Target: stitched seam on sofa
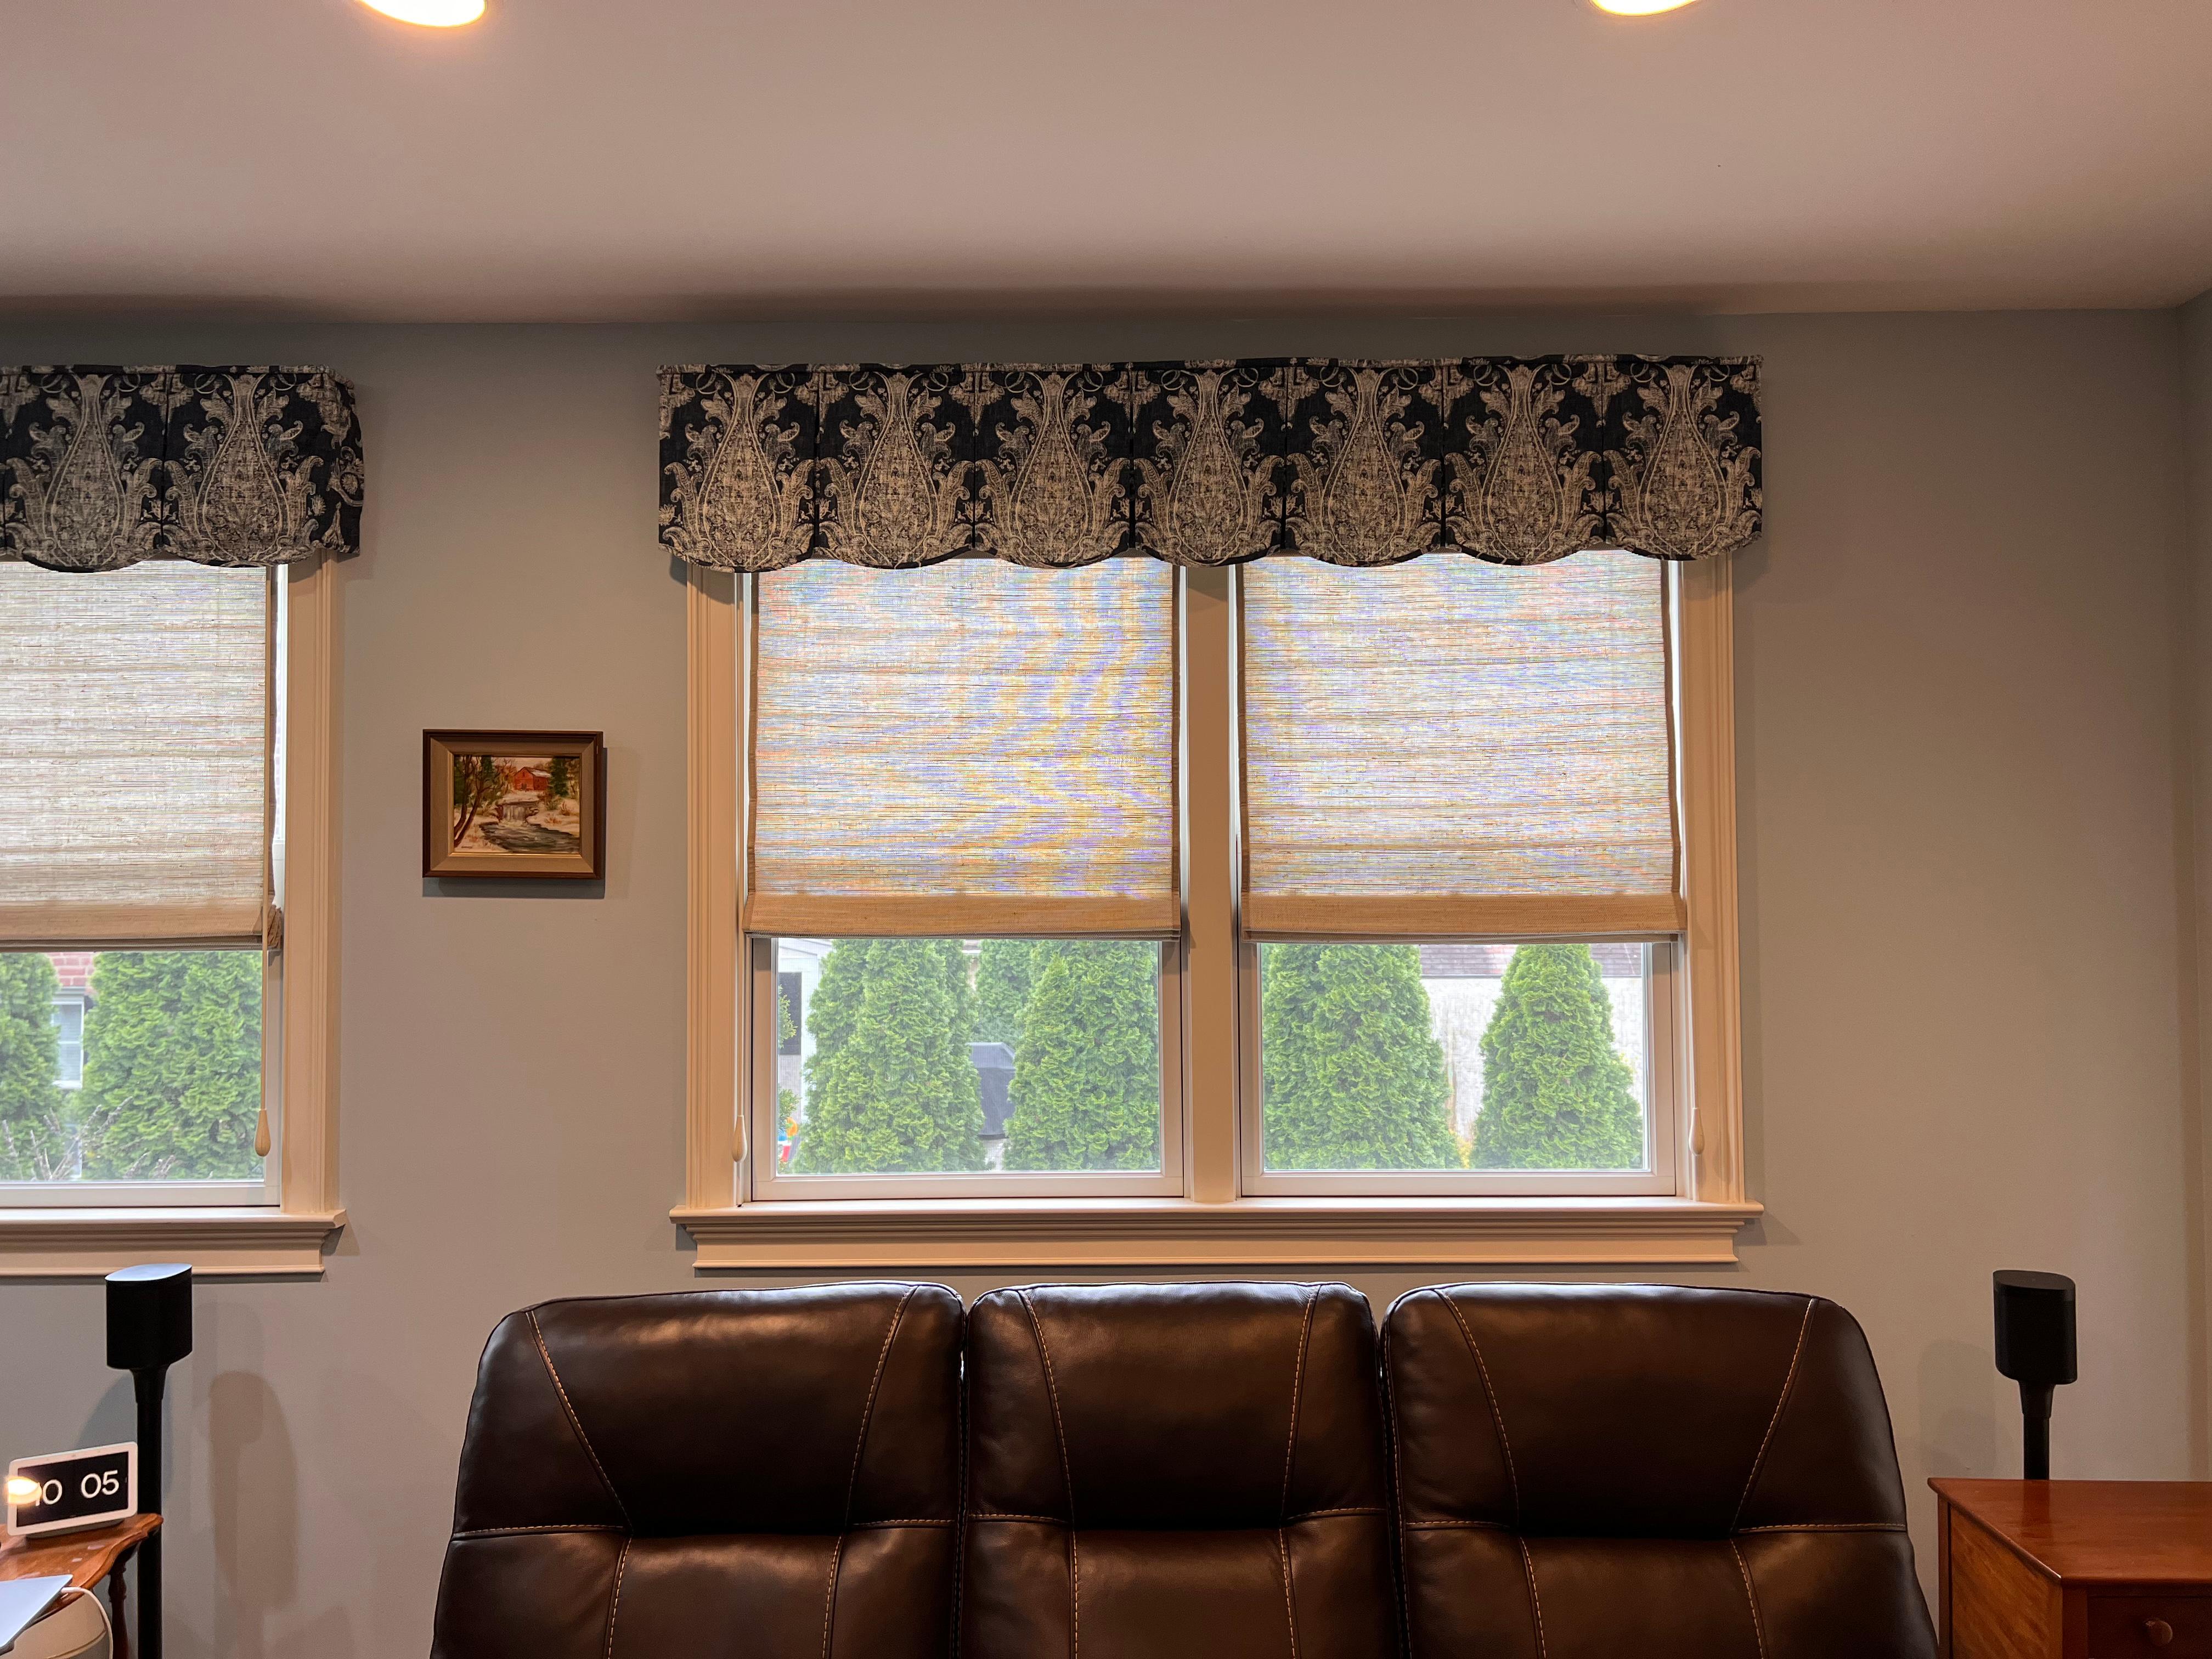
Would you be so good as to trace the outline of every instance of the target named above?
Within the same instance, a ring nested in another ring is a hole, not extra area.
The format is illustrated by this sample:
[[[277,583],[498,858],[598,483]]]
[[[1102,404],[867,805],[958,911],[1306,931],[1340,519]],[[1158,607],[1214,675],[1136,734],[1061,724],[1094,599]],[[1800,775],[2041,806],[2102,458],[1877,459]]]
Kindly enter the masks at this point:
[[[1401,1435],[1398,1418],[1391,1351],[1394,1320],[1386,1316],[1380,1336],[1379,1380],[1382,1390],[1384,1426],[1389,1456],[1388,1498],[1392,1514],[1402,1523],[1404,1498],[1401,1456]],[[1401,1612],[1396,1638],[1399,1659],[1409,1659],[1413,1642],[1410,1599],[1407,1582],[1405,1529],[1402,1524],[1387,1529],[1392,1581]]]
[[[1540,1597],[1531,1555],[1525,1539],[1516,1536],[1516,1540],[1524,1565],[1524,1574],[1528,1590],[1536,1638],[1539,1659],[1546,1659],[1547,1650],[1544,1631]]]
[[[1309,1286],[1304,1306],[1301,1328],[1295,1360],[1281,1498],[1278,1516],[1286,1517],[1297,1436],[1297,1425],[1302,1393],[1304,1358],[1307,1351],[1319,1286]]]
[[[968,1516],[969,1520],[1028,1522],[1047,1524],[1063,1527],[1072,1524],[1063,1517],[1000,1512],[972,1512]]]
[[[1522,1516],[1516,1470],[1502,1416],[1502,1410],[1480,1350],[1465,1319],[1449,1296],[1437,1291],[1432,1291],[1451,1314],[1476,1364],[1491,1410],[1493,1425],[1505,1462],[1514,1502],[1514,1525],[1517,1529]]]
[[[1071,1659],[1079,1655],[1079,1547],[1075,1522],[1071,1460],[1047,1340],[1028,1290],[1016,1291],[1027,1313],[1038,1351],[1054,1416],[1062,1463],[1068,1510],[1066,1524],[1071,1596]]]
[[[1905,1523],[1879,1522],[1837,1523],[1805,1522],[1802,1523],[1782,1523],[1736,1528],[1739,1535],[1786,1533],[1856,1532],[1882,1533],[1906,1533],[1909,1529]]]
[[[823,1659],[828,1659],[833,1632],[835,1596],[842,1560],[842,1553],[844,1534],[842,1531],[835,1539],[825,1590],[824,1624],[823,1643]]]
[[[606,1625],[604,1652],[606,1659],[611,1659],[613,1653],[617,1616],[628,1557],[632,1541],[626,1538],[618,1558]]]
[[[1808,1297],[1797,1338],[1773,1412],[1757,1452],[1729,1527],[1734,1533],[1753,1492],[1777,1427],[1791,1394],[1814,1310],[1818,1305],[1818,1298]]]
[[[1303,1512],[1285,1517],[1285,1525],[1292,1525],[1314,1519],[1342,1516],[1381,1515],[1386,1511],[1380,1505],[1362,1505],[1319,1509]]]
[[[1754,1587],[1746,1562],[1739,1546],[1731,1539],[1731,1548],[1742,1578],[1753,1629],[1756,1648],[1760,1659],[1765,1659],[1765,1652],[1762,1620]]]
[[[833,1549],[826,1594],[823,1650],[823,1659],[830,1659],[833,1633],[835,1600],[841,1568],[844,1534],[853,1529],[853,1511],[856,1498],[858,1477],[881,1381],[905,1311],[918,1287],[909,1286],[896,1305],[879,1352],[864,1405],[851,1466],[840,1534]]]
[[[550,1352],[535,1308],[528,1315],[539,1353],[574,1431],[623,1517],[623,1530],[631,1530],[634,1525],[626,1506],[587,1436]]]
[[[1297,1659],[1298,1650],[1294,1595],[1286,1530],[1302,1394],[1304,1359],[1307,1350],[1320,1286],[1309,1286],[1303,1308],[1301,1327],[1294,1367],[1282,1490],[1279,1507],[1278,1546],[1283,1577],[1290,1659]]]
[[[625,1528],[610,1523],[550,1523],[459,1530],[452,1535],[457,1540],[476,1539],[540,1534],[595,1533],[627,1533]]]
[[[920,1528],[945,1528],[952,1527],[956,1522],[947,1518],[894,1518],[880,1520],[852,1522],[847,1530],[861,1530]]]
[[[1468,1529],[1507,1533],[1512,1530],[1501,1523],[1479,1520],[1436,1519],[1432,1520],[1410,1520],[1404,1522],[1405,1528],[1411,1530],[1449,1529]]]

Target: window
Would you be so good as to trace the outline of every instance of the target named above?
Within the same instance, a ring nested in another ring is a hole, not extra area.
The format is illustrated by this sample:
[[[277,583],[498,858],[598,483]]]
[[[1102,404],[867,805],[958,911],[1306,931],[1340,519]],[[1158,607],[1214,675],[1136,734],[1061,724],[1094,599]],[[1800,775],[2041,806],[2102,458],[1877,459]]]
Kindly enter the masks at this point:
[[[328,766],[330,584],[320,566],[233,569],[162,559],[100,573],[59,572],[0,561],[0,1271],[93,1272],[143,1256],[155,1238],[210,1271],[319,1272],[320,1241],[339,1218],[328,1200]],[[135,1245],[112,1243],[106,1217],[143,1205],[173,1220],[136,1224]],[[300,890],[289,939],[284,923],[288,885]]]
[[[1249,1126],[1248,1190],[1674,1193],[1671,964],[1680,919],[1666,566],[1632,554],[1595,552],[1528,569],[1432,557],[1382,569],[1346,569],[1297,558],[1264,561],[1244,573],[1242,684],[1247,935],[1263,943],[1248,957],[1247,1028],[1258,1034]]]
[[[1438,555],[1377,570],[1284,556],[1202,570],[1121,556],[1076,570],[1038,570],[964,556],[925,570],[877,571],[824,560],[743,579],[693,573],[695,754],[718,780],[694,817],[694,1014],[712,1008],[723,961],[738,1021],[694,1030],[694,1159],[683,1219],[701,1243],[701,1266],[1288,1261],[1729,1261],[1743,1220],[1735,1039],[1732,779],[1727,568],[1593,552],[1528,568]]]
[[[754,602],[746,921],[753,942],[753,1099],[754,1197],[807,1199],[911,1193],[1171,1194],[1176,1021],[1166,1006],[1176,982],[1175,603],[1173,572],[1146,559],[1054,572],[964,558],[920,574],[811,562],[758,579]]]

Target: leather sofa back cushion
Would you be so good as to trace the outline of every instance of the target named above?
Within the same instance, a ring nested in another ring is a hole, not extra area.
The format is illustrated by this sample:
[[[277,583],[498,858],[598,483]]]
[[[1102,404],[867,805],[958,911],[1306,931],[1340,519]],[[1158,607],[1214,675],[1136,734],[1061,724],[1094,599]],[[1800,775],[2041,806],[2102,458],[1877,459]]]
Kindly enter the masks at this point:
[[[454,1659],[613,1659],[679,1651],[699,1656],[941,1656],[949,1644],[959,1480],[960,1301],[942,1286],[854,1285],[795,1291],[739,1291],[552,1303],[509,1316],[495,1331],[483,1358],[462,1459],[454,1533],[441,1595],[435,1653]]]
[[[1395,1646],[1381,1428],[1373,1380],[1374,1331],[1364,1300],[1342,1285],[1215,1284],[1033,1288],[986,1295],[969,1313],[969,1511],[961,1650],[967,1659],[1024,1659],[1079,1651],[1089,1659],[1368,1659]]]
[[[1612,1653],[1817,1659],[1877,1651],[1906,1659],[1933,1653],[1933,1638],[1913,1569],[1886,1406],[1863,1334],[1844,1310],[1815,1297],[1650,1286],[1457,1285],[1411,1292],[1390,1310],[1385,1367],[1398,1459],[1409,1632],[1413,1659],[1480,1653],[1503,1659],[1595,1659]]]

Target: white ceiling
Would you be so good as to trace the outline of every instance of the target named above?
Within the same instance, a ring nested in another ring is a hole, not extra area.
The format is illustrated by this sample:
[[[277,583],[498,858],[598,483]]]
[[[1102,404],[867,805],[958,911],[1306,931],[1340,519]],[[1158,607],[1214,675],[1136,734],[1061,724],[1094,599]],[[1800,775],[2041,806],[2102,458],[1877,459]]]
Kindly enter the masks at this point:
[[[11,0],[0,48],[0,307],[203,304],[387,318],[720,318],[811,311],[974,313],[999,309],[1227,312],[1659,304],[1722,310],[2172,305],[2212,284],[2212,0],[1707,0],[1661,18],[1610,19],[1578,0],[493,0],[483,23],[449,33],[391,23],[352,0]]]

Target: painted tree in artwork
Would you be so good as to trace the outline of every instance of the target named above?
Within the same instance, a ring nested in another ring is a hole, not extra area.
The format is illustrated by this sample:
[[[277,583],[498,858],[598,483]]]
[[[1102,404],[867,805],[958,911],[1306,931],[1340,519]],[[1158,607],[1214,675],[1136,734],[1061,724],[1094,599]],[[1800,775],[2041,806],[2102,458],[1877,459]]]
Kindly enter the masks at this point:
[[[1443,1051],[1433,1035],[1417,947],[1410,945],[1271,944],[1261,946],[1263,1139],[1267,1167],[1274,1170],[1442,1170],[1459,1167],[1461,1156],[1449,1120],[1450,1086]]]
[[[51,1180],[69,1174],[70,1138],[63,1122],[64,1091],[58,1085],[58,1034],[53,1022],[57,980],[51,961],[40,953],[0,952],[0,1179]]]
[[[458,847],[483,809],[495,805],[507,791],[506,775],[500,771],[494,757],[459,755],[453,757],[453,805],[456,815],[452,840]]]
[[[1497,1006],[1481,1042],[1485,1064],[1483,1106],[1475,1127],[1472,1164],[1480,1169],[1600,1170],[1639,1168],[1644,1159],[1644,1119],[1633,1090],[1633,1073],[1615,1048],[1609,1000],[1592,953],[1586,944],[1545,944],[1518,946],[1504,978]]]
[[[1004,1164],[1008,1170],[1143,1170],[1160,1168],[1161,1083],[1157,946],[1127,941],[1037,941],[1029,959],[1035,978],[1018,1024]]]
[[[989,939],[981,942],[975,982],[976,1010],[975,1041],[1017,1043],[1020,1022],[1032,988],[1032,959],[1041,947],[1040,941],[1026,939]]]
[[[817,1049],[808,1060],[805,1117],[792,1168],[800,1174],[945,1172],[982,1169],[981,1090],[966,1048],[975,1014],[967,992],[967,966],[957,939],[839,940],[827,955],[807,1018]]]
[[[262,1093],[261,958],[257,951],[102,951],[94,963],[85,1030],[85,1065],[80,1109],[103,1127],[96,1139],[88,1137],[84,1174],[93,1179],[252,1178],[262,1168],[253,1146]]]
[[[556,755],[550,758],[547,772],[546,794],[550,802],[567,799],[575,796],[577,789],[577,760],[574,756]]]

